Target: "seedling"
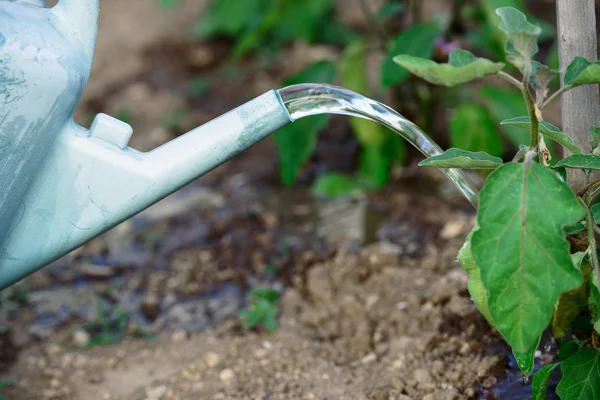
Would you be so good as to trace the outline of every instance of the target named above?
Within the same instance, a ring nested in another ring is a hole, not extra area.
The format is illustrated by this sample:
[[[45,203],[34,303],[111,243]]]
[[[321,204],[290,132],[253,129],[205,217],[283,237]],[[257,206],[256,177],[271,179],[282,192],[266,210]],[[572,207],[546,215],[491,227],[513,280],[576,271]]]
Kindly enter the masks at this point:
[[[81,347],[87,348],[102,345],[118,343],[125,339],[128,336],[137,338],[152,339],[153,335],[138,327],[131,328],[127,314],[121,307],[116,307],[105,300],[99,299],[96,305],[96,317],[94,321],[84,323],[79,328],[90,334],[90,341]]]
[[[578,56],[567,68],[562,86],[549,96],[549,85],[558,77],[559,72],[532,59],[538,49],[537,41],[542,31],[540,27],[529,22],[524,14],[511,7],[496,8],[500,21],[499,29],[506,35],[506,58],[523,76],[519,79],[504,71],[506,64],[476,57],[470,52],[459,49],[451,52],[448,63],[443,64],[410,55],[398,55],[393,61],[428,82],[449,87],[469,82],[485,76],[496,76],[507,81],[522,95],[528,114],[503,121],[503,125],[526,129],[529,133],[529,143],[523,143],[512,161],[507,163],[487,153],[451,148],[441,155],[426,159],[419,165],[440,168],[459,168],[491,171],[480,194],[477,223],[459,254],[459,260],[469,275],[468,289],[475,303],[490,324],[498,330],[510,345],[525,376],[532,374],[534,355],[543,332],[549,327],[556,339],[563,340],[576,324],[580,341],[575,341],[576,347],[557,363],[544,366],[533,378],[533,398],[544,399],[553,369],[560,368],[563,374],[557,392],[561,399],[598,399],[600,395],[600,354],[599,350],[600,316],[599,267],[595,234],[600,228],[596,225],[594,201],[600,193],[600,180],[592,179],[591,171],[600,169],[600,127],[590,127],[590,142],[587,149],[582,149],[556,127],[543,120],[543,111],[564,93],[573,88],[600,82],[600,62],[592,63]],[[583,170],[585,177],[585,187],[575,194],[564,180],[567,168]],[[573,155],[561,159],[553,159],[547,145],[552,140]],[[473,125],[462,128],[477,130],[482,126]]]
[[[250,301],[247,309],[243,310],[238,314],[243,324],[244,328],[251,329],[261,327],[270,332],[274,332],[277,328],[277,315],[279,311],[279,294],[276,290],[267,288],[252,289],[249,293]]]

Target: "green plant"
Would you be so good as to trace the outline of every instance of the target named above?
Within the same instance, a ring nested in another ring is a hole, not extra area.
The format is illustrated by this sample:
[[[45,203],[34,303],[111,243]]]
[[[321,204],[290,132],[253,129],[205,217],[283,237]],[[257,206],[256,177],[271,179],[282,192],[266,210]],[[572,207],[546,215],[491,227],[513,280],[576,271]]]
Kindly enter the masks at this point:
[[[279,294],[276,290],[268,288],[256,288],[249,291],[249,304],[247,309],[240,311],[239,316],[245,328],[249,329],[261,327],[270,332],[274,332],[277,328],[277,315],[279,311]]]
[[[117,305],[117,307],[108,301],[101,298],[96,302],[96,318],[92,321],[84,323],[78,328],[90,334],[90,341],[81,345],[86,348],[102,345],[118,343],[129,336],[138,338],[151,339],[154,337],[144,330],[134,325],[130,325],[130,320],[125,310]]]
[[[0,379],[0,390],[11,385],[12,383],[10,380],[6,379]],[[4,400],[4,397],[1,392],[0,395],[0,400]]]
[[[305,0],[301,1],[291,0],[217,0],[212,2],[204,18],[199,21],[195,29],[196,35],[204,38],[222,36],[235,39],[233,54],[235,58],[261,48],[277,50],[282,46],[297,39],[301,39],[311,43],[339,43],[347,38],[349,33],[332,18],[334,4],[333,0]]]
[[[559,363],[543,367],[533,378],[533,396],[537,399],[545,398],[550,375],[554,369],[560,368],[563,376],[556,392],[562,399],[600,399],[600,292],[598,288],[599,267],[595,232],[600,231],[594,213],[599,208],[593,204],[600,191],[600,180],[591,179],[591,171],[600,169],[600,127],[591,127],[589,149],[580,149],[556,127],[543,120],[543,110],[566,91],[579,86],[600,83],[600,65],[577,57],[566,69],[563,86],[550,95],[548,88],[559,72],[532,59],[538,50],[537,40],[543,31],[540,27],[529,22],[524,14],[511,7],[503,7],[495,10],[500,20],[499,28],[506,37],[506,60],[523,74],[520,80],[505,72],[506,63],[492,62],[460,49],[453,51],[446,65],[410,55],[398,55],[394,61],[421,78],[433,83],[450,87],[485,76],[497,76],[509,82],[523,97],[529,115],[505,120],[501,124],[529,131],[529,144],[522,146],[512,161],[507,163],[487,153],[450,149],[441,155],[426,159],[419,165],[442,168],[492,169],[481,192],[476,224],[459,253],[459,260],[469,275],[468,288],[475,303],[490,324],[499,331],[512,348],[520,367],[527,377],[533,370],[533,355],[539,345],[542,333],[549,327],[555,339],[564,340],[570,333],[578,338],[570,352],[564,354]],[[585,170],[586,186],[575,194],[565,181],[566,168]],[[550,140],[567,149],[572,155],[553,163],[547,145]],[[466,124],[461,129],[479,130],[483,126]],[[569,228],[569,237],[564,231]]]

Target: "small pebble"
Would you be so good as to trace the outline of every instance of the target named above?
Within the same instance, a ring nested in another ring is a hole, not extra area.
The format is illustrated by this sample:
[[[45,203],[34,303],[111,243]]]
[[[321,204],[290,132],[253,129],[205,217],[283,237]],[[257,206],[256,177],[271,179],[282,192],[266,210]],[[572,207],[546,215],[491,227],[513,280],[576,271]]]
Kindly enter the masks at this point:
[[[220,356],[217,354],[213,352],[208,352],[204,354],[203,359],[204,363],[209,367],[212,368],[216,366],[220,361]]]
[[[87,331],[79,329],[73,333],[72,342],[74,346],[79,347],[83,347],[87,345],[90,341],[91,339],[90,335]]]
[[[235,375],[232,369],[228,368],[224,369],[219,373],[219,379],[224,382],[228,382],[232,380],[235,376]]]

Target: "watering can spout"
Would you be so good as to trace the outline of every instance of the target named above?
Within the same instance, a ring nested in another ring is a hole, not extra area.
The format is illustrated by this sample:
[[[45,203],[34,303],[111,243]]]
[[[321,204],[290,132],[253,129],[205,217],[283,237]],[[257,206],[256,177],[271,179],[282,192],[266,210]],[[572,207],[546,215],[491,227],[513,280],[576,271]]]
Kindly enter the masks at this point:
[[[0,290],[75,249],[104,232],[136,214],[220,165],[238,153],[292,121],[277,91],[270,91],[241,106],[152,151],[145,153],[126,147],[133,130],[128,124],[103,114],[97,116],[88,131],[71,121],[58,136],[57,142],[42,166],[26,197],[15,212],[19,215],[8,229],[8,237],[0,241]]]

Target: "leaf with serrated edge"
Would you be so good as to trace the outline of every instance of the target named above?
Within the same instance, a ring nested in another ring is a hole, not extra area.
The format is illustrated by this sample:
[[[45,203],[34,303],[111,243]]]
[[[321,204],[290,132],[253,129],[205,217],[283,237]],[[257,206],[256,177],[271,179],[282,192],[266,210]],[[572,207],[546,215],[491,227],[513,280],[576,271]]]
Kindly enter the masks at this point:
[[[453,64],[439,64],[434,61],[408,55],[399,55],[394,58],[394,62],[400,65],[415,75],[431,83],[450,87],[468,82],[489,75],[495,75],[504,68],[505,64],[501,63],[495,63],[489,60],[481,58],[477,58],[468,63],[466,63],[468,57],[464,55],[464,49],[461,54],[452,58]]]
[[[578,222],[583,218],[585,211],[569,187],[550,171],[536,163],[511,163],[501,166],[489,176],[480,195],[480,204],[477,221],[480,228],[473,234],[472,247],[474,257],[481,270],[482,280],[489,293],[489,308],[496,327],[515,351],[524,352],[531,348],[549,324],[555,304],[561,293],[574,289],[583,283],[581,275],[574,267],[570,257],[569,246],[565,239],[563,228]]]
[[[564,79],[564,85],[575,87],[588,84],[600,83],[600,62],[592,63],[581,57],[575,57],[574,59],[568,67]]]
[[[488,301],[488,294],[481,280],[481,275],[480,270],[475,261],[472,254],[471,243],[472,233],[477,230],[478,226],[475,226],[472,231],[467,237],[465,242],[459,251],[458,256],[459,262],[468,275],[468,290],[474,303],[490,325],[494,327],[495,325],[489,312]]]
[[[557,367],[561,364],[551,364],[543,366],[534,376],[532,382],[532,392],[533,400],[546,400],[546,396],[548,387],[552,373],[556,367]]]
[[[542,31],[540,27],[532,24],[528,22],[526,16],[522,13],[514,8],[510,7],[501,7],[496,10],[496,14],[500,16],[502,21],[499,27],[508,35],[508,41],[506,47],[507,54],[513,56],[517,55],[521,57],[521,60],[513,58],[512,62],[516,65],[520,64],[525,65],[529,64],[532,56],[538,51],[537,40]]]
[[[574,154],[579,154],[583,152],[579,147],[575,145],[569,137],[563,133],[555,126],[547,122],[543,121],[539,125],[539,132],[545,137],[562,145]],[[517,117],[505,120],[501,122],[501,125],[518,127],[529,130],[531,125],[529,117],[523,116],[525,117]]]
[[[450,148],[440,155],[430,157],[420,162],[418,166],[422,166],[438,168],[453,168],[476,169],[491,169],[496,168],[503,163],[502,159],[495,157],[483,152],[470,152],[454,148]]]
[[[600,170],[600,155],[580,154],[575,154],[559,161],[554,167],[555,168],[562,167],[578,169],[593,170]]]
[[[590,348],[584,348],[579,350],[576,354],[570,357],[561,364],[561,369],[563,376],[558,386],[556,391],[560,398],[566,400],[591,400],[600,398],[600,351]]]

